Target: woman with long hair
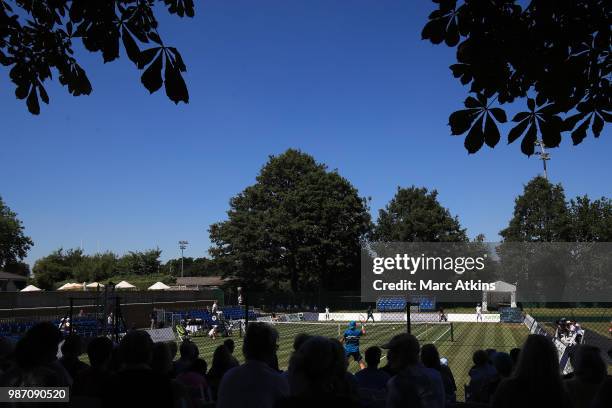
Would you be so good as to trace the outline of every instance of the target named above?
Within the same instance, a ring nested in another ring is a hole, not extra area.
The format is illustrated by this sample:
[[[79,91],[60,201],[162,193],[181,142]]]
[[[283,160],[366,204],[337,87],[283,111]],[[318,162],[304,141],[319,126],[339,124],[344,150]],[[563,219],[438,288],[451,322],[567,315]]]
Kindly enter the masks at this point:
[[[218,388],[225,373],[235,366],[235,364],[229,351],[225,345],[219,345],[215,350],[213,354],[212,363],[211,367],[207,375],[212,396],[215,401],[217,397]]]
[[[571,404],[562,382],[559,366],[557,350],[550,339],[542,335],[533,334],[528,336],[520,353],[518,365],[512,376],[501,383],[493,396],[492,403],[493,408],[529,407],[538,408],[549,406],[559,408],[570,408]]]
[[[438,350],[434,344],[425,344],[421,349],[421,362],[425,367],[436,370],[440,373],[444,387],[445,400],[446,404],[454,404],[456,401],[456,385],[454,377],[448,365],[442,365]]]

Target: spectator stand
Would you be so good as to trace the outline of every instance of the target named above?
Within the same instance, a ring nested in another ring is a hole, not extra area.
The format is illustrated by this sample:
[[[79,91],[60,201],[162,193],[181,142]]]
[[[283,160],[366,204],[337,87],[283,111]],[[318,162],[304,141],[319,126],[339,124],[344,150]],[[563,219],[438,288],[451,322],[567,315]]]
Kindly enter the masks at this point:
[[[528,314],[525,314],[524,323],[528,328],[531,334],[536,334],[551,338],[557,350],[559,359],[559,365],[561,370],[564,375],[572,373],[573,371],[570,360],[570,356],[572,347],[569,347],[569,345],[557,338],[557,334],[551,335],[544,325],[538,322],[535,318]]]

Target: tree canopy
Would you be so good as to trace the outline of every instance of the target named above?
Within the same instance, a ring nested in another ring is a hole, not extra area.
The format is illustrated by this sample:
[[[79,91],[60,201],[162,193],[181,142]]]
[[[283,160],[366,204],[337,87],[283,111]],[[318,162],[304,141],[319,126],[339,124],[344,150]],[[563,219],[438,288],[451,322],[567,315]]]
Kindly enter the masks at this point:
[[[543,177],[537,176],[525,185],[523,194],[516,198],[514,212],[507,228],[503,229],[500,234],[505,241],[528,242],[565,242],[571,239],[571,219],[566,204],[564,189],[560,184],[554,185]]]
[[[53,289],[56,283],[73,278],[74,272],[82,261],[83,255],[81,249],[74,249],[64,250],[60,248],[49,255],[36,261],[33,268],[34,280],[35,284],[42,289]]]
[[[141,82],[150,93],[154,93],[164,85],[166,94],[174,103],[184,102],[188,104],[189,95],[182,73],[186,71],[186,67],[178,50],[163,41],[158,31],[158,21],[155,14],[155,5],[162,2],[170,13],[181,17],[194,15],[194,0],[112,0],[102,1],[80,0],[0,0],[0,64],[10,68],[9,75],[15,86],[15,94],[18,99],[25,99],[28,110],[34,114],[40,114],[40,99],[48,105],[50,99],[45,88],[45,81],[50,80],[55,71],[59,81],[73,96],[88,95],[92,92],[92,86],[74,51],[78,38],[86,50],[95,53],[101,53],[104,64],[118,59],[122,47],[127,56],[142,73]]]
[[[112,277],[130,275],[146,276],[160,273],[161,265],[159,258],[162,250],[154,249],[143,251],[131,251],[121,257],[112,252],[99,253],[91,255],[84,254],[81,249],[71,249],[65,250],[61,248],[35,262],[33,269],[35,284],[43,289],[54,289],[57,283],[64,281],[89,282],[98,281],[105,281]]]
[[[379,210],[379,214],[373,235],[375,239],[380,241],[413,242],[467,242],[468,238],[457,217],[453,217],[448,210],[441,205],[436,198],[438,194],[436,190],[429,191],[425,188],[418,188],[413,186],[409,188],[398,188],[396,194],[384,209]]]
[[[224,274],[254,285],[277,287],[288,284],[292,290],[313,289],[321,285],[327,288],[339,287],[354,288],[359,286],[360,241],[370,229],[370,219],[366,200],[358,196],[357,190],[335,171],[328,171],[325,165],[317,163],[313,157],[299,151],[290,149],[278,156],[271,156],[256,178],[256,182],[231,199],[227,220],[210,226],[210,236],[213,246],[210,251],[213,258],[224,268]]]
[[[571,200],[568,208],[572,226],[572,240],[580,242],[612,242],[612,200],[608,198],[604,197],[594,200],[585,195],[577,197]]]
[[[217,263],[210,259],[205,257],[196,258],[190,257],[184,257],[183,260],[184,276],[216,276],[222,274]],[[176,276],[180,276],[181,272],[181,258],[168,260],[162,267],[163,272],[169,275]]]
[[[25,235],[23,223],[17,218],[17,214],[10,209],[0,197],[0,269],[22,274],[24,273],[23,266],[21,260],[25,258],[29,249],[34,245],[32,239]]]
[[[471,1],[467,0],[432,0],[439,7],[429,15],[429,20],[422,30],[422,38],[437,44],[445,43],[448,47],[456,47],[456,63],[450,66],[453,75],[464,85],[469,85],[469,95],[464,103],[466,109],[456,111],[450,115],[449,122],[453,136],[467,133],[464,144],[469,153],[476,153],[485,143],[490,147],[496,147],[501,137],[497,124],[507,122],[506,111],[498,106],[525,101],[527,109],[513,116],[514,125],[507,137],[509,144],[523,137],[520,150],[527,155],[533,154],[535,142],[540,138],[546,147],[556,147],[561,143],[563,133],[570,132],[573,143],[577,145],[585,139],[589,127],[594,137],[599,137],[606,122],[612,119],[612,90],[610,86],[612,67],[610,17],[612,13],[612,3],[604,0],[530,0],[524,7],[516,0]]]
[[[554,185],[544,178],[539,176],[533,179],[525,186],[523,194],[516,198],[514,212],[507,228],[500,232],[505,241],[530,242],[612,242],[612,199],[604,197],[593,200],[586,195],[577,197],[567,202],[563,188],[560,184]]]

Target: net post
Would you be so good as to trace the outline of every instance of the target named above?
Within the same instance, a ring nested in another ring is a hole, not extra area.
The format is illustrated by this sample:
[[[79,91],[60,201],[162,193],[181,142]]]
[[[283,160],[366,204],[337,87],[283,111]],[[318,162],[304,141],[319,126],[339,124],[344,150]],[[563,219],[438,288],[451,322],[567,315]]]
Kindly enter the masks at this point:
[[[450,333],[451,341],[454,341],[454,326],[453,322],[450,322]]]
[[[243,284],[243,288],[241,292],[242,298],[244,303],[245,315],[245,326],[244,330],[246,335],[246,330],[248,329],[249,319],[248,301],[249,297],[247,295],[247,290],[245,290],[245,286]]]
[[[73,314],[74,298],[70,297],[69,302],[69,334],[72,335],[73,333]]]
[[[113,314],[114,320],[114,327],[113,327],[115,342],[119,344],[119,332],[120,318],[119,314],[120,306],[120,300],[118,296],[116,296],[115,299],[115,309]]]
[[[410,303],[408,298],[406,298],[406,307],[407,325],[407,333],[410,334],[411,334],[411,316]]]

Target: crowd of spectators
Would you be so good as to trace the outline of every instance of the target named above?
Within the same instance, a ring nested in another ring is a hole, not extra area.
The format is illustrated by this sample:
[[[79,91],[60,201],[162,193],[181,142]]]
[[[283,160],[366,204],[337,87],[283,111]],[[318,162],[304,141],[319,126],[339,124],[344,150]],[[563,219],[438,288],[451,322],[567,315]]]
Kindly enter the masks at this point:
[[[94,338],[86,347],[89,365],[81,360],[83,344],[78,336],[71,335],[64,338],[57,327],[49,323],[39,323],[23,336],[14,347],[4,339],[0,339],[0,386],[69,386],[71,405],[77,407],[164,407],[189,408],[212,407],[224,408],[379,407],[397,408],[404,407],[439,408],[458,406],[523,407],[611,408],[612,383],[598,348],[585,345],[577,346],[572,356],[573,375],[563,378],[560,373],[557,352],[550,338],[538,335],[529,335],[522,348],[508,351],[480,350],[474,352],[469,384],[465,385],[466,403],[456,403],[457,387],[447,359],[441,358],[435,344],[420,345],[416,337],[406,333],[397,335],[380,347],[369,347],[365,353],[367,367],[354,375],[350,373],[342,345],[338,340],[304,334],[295,337],[287,372],[278,369],[278,334],[272,325],[257,322],[249,325],[243,343],[244,364],[240,364],[234,355],[235,343],[229,338],[214,350],[210,367],[200,355],[196,344],[186,339],[177,349],[176,343],[154,343],[146,331],[130,330],[117,345],[105,337]],[[386,364],[379,368],[384,349]],[[58,359],[58,346],[62,355]]]

